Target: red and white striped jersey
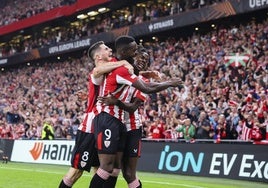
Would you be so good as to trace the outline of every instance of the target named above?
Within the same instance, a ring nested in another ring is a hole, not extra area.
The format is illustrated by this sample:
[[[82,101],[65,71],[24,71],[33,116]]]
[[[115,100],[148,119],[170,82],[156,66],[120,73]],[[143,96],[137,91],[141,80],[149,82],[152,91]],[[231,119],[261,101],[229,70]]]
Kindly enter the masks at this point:
[[[134,129],[139,129],[142,125],[141,119],[141,115],[139,114],[139,110],[137,110],[133,113],[130,113],[126,111],[124,113],[124,121],[123,121],[127,129],[127,131],[136,130]],[[147,95],[144,93],[143,93],[135,88],[131,86],[126,87],[126,88],[128,91],[128,93],[130,100],[126,102],[132,102],[130,101],[134,98],[138,98],[143,101],[145,101],[147,99]],[[140,76],[139,77],[145,81],[149,81],[144,78],[145,77]]]
[[[87,104],[87,108],[82,122],[78,128],[80,130],[87,133],[92,133],[93,131],[92,120],[94,119],[95,115],[93,109],[97,101],[97,98],[101,89],[101,84],[100,86],[93,83],[93,79],[94,80],[92,76],[92,72],[91,72],[88,79],[89,79],[88,84],[88,91]]]
[[[130,74],[127,68],[123,66],[119,67],[119,68],[115,69],[107,75],[106,76],[103,83],[103,86],[100,92],[100,96],[108,96],[111,94],[117,98],[119,100],[123,102],[129,102],[130,100],[128,94],[128,90],[124,88],[132,85],[138,78],[135,74]],[[100,114],[98,113],[104,112],[108,113],[113,116],[117,118],[121,121],[123,122],[123,110],[118,107],[118,106],[114,105],[110,105],[108,106],[97,101],[95,110],[95,114]]]

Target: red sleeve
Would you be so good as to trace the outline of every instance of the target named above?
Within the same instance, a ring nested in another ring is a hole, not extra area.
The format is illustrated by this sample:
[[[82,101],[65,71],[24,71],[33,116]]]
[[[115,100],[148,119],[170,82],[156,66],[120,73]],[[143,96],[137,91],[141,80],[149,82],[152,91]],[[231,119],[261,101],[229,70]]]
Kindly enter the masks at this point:
[[[139,98],[140,100],[145,101],[147,97],[147,95],[138,90],[136,90],[134,94],[134,95],[135,98]]]
[[[138,80],[138,77],[134,74],[130,74],[127,68],[123,66],[122,66],[118,68],[113,72],[116,76],[116,82],[119,84],[133,85],[131,84]]]

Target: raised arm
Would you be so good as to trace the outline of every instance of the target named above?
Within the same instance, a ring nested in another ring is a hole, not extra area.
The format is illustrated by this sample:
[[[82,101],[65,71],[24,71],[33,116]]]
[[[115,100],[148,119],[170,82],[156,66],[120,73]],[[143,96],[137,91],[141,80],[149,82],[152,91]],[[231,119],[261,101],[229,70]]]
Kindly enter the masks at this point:
[[[133,70],[133,66],[129,64],[126,60],[120,60],[122,61],[112,62],[102,62],[101,65],[97,66],[93,69],[93,76],[94,78],[98,78],[102,76],[103,74],[108,73],[115,69],[116,68],[120,67],[121,66],[125,66],[128,70],[130,74],[133,74],[134,68]]]

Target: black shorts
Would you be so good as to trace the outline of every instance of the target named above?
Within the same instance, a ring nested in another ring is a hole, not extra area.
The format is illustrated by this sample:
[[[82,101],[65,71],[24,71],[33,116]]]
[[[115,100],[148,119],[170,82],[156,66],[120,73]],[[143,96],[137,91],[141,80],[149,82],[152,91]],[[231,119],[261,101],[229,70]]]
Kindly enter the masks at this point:
[[[132,130],[127,132],[126,146],[125,147],[124,153],[124,157],[140,157],[141,153],[141,146],[142,132],[141,127],[140,129]]]
[[[86,133],[79,130],[77,132],[74,149],[73,150],[71,162],[71,166],[76,169],[85,170],[89,172],[92,166],[97,167],[95,166],[99,166],[99,162],[96,148],[95,147],[95,143],[94,134],[92,133]]]
[[[115,154],[116,152],[123,151],[125,147],[126,133],[126,128],[124,124],[118,119],[111,115],[105,112],[102,112],[96,116],[95,117],[93,121],[94,131],[96,143],[96,147],[98,151],[98,153],[107,154]]]

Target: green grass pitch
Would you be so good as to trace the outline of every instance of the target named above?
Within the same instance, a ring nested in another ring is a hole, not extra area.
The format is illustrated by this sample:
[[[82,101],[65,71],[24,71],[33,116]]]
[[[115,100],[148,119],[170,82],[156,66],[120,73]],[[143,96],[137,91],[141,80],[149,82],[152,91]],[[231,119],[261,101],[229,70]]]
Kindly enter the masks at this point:
[[[35,164],[10,162],[7,164],[0,163],[0,188],[57,188],[60,181],[63,176],[67,171],[69,166],[57,165]],[[231,180],[227,179],[211,178],[201,177],[187,176],[164,174],[152,173],[138,172],[139,177],[143,183],[143,188],[263,188],[267,188],[267,184],[248,181]],[[88,188],[89,182],[93,174],[85,172],[83,175],[73,187],[74,188]],[[127,188],[127,185],[121,175],[120,175],[117,183],[116,188]]]

